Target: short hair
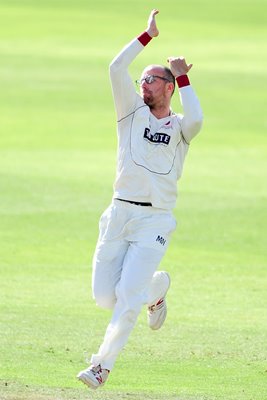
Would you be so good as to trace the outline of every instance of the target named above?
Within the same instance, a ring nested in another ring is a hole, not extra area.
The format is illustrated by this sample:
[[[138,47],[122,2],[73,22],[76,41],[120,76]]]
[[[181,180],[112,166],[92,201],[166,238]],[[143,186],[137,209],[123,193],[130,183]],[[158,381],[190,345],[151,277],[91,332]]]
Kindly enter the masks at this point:
[[[173,83],[174,87],[173,92],[172,90],[171,96],[172,96],[175,90],[175,78],[171,71],[167,66],[155,64],[151,64],[153,65],[148,65],[144,70],[143,72],[147,70],[148,69],[155,68],[159,68],[163,71],[165,76],[169,81],[169,82]]]
[[[173,83],[174,87],[174,89],[172,93],[172,95],[173,95],[175,88],[175,78],[170,69],[171,68],[169,68],[165,66],[163,66],[164,72],[167,79],[172,83]]]

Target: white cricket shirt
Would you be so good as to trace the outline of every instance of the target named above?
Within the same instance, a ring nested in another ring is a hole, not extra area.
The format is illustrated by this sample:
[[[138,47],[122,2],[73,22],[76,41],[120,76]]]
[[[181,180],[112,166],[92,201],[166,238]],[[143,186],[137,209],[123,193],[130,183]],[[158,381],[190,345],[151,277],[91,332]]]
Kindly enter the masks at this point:
[[[177,182],[181,175],[184,161],[191,139],[199,132],[202,122],[202,111],[198,100],[191,86],[189,85],[179,88],[181,102],[183,109],[183,115],[173,113],[166,118],[158,119],[150,112],[150,108],[145,104],[141,96],[136,92],[134,83],[128,73],[128,66],[144,48],[139,36],[125,47],[113,60],[110,65],[110,75],[114,99],[118,120],[117,130],[118,140],[117,169],[113,197],[138,202],[151,202],[153,207],[170,210],[175,207],[177,196]]]

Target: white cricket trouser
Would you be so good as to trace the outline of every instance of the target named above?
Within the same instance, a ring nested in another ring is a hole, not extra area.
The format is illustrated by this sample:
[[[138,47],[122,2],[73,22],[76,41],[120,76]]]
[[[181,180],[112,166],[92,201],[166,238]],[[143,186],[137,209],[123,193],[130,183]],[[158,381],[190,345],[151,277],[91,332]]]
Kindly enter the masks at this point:
[[[101,364],[102,368],[111,370],[119,353],[125,344],[134,326],[143,304],[149,304],[149,289],[152,278],[168,246],[170,234],[176,228],[176,221],[170,211],[144,206],[140,206],[120,201],[115,199],[105,212],[101,216],[99,224],[99,237],[94,256],[92,282],[93,296],[99,306],[113,309],[113,315],[105,334],[103,342],[97,354],[93,354],[91,360],[93,365]]]

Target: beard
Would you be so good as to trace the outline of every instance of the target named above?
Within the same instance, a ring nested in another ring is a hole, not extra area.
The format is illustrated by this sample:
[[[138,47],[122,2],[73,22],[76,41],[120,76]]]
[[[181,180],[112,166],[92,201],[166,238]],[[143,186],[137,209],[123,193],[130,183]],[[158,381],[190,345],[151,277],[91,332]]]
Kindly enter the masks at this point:
[[[151,92],[149,91],[144,91],[146,92],[142,92],[142,97],[144,101],[144,103],[150,107],[151,108],[155,107],[154,106],[154,98]]]

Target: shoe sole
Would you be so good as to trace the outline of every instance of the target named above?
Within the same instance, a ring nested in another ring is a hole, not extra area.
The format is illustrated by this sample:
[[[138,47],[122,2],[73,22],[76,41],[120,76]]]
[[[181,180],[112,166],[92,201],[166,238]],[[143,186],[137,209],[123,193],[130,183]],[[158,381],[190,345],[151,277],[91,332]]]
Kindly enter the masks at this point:
[[[162,320],[161,321],[160,325],[150,325],[149,321],[148,319],[148,324],[149,328],[153,330],[157,330],[161,328],[165,321],[167,316],[167,304],[166,299],[164,299],[165,302],[165,314]],[[161,298],[165,298],[165,297],[170,287],[171,282],[170,275],[169,276],[168,272],[164,271],[164,272],[167,276],[169,281],[167,288],[166,287],[165,291],[162,296],[159,297]]]
[[[161,328],[165,321],[167,316],[167,305],[165,302],[165,308],[164,312],[165,312],[163,317],[160,319],[159,319],[160,321],[161,322],[156,325],[150,325],[148,321],[148,325],[151,330],[159,330]]]
[[[167,274],[169,273],[165,271],[161,271],[164,272],[165,276],[166,274],[168,279],[169,280],[168,285],[164,292],[163,292],[161,296],[158,297],[158,299],[161,299],[166,296],[167,293],[170,288],[171,284],[171,278],[169,274]],[[153,301],[156,302],[156,301],[157,300]]]
[[[94,390],[96,390],[100,385],[95,386],[93,382],[94,381],[92,381],[88,378],[87,377],[85,378],[81,375],[77,375],[77,379],[90,388]]]
[[[168,278],[169,282],[168,286],[163,297],[165,297],[170,287],[171,281],[171,279],[169,273],[164,271]]]

